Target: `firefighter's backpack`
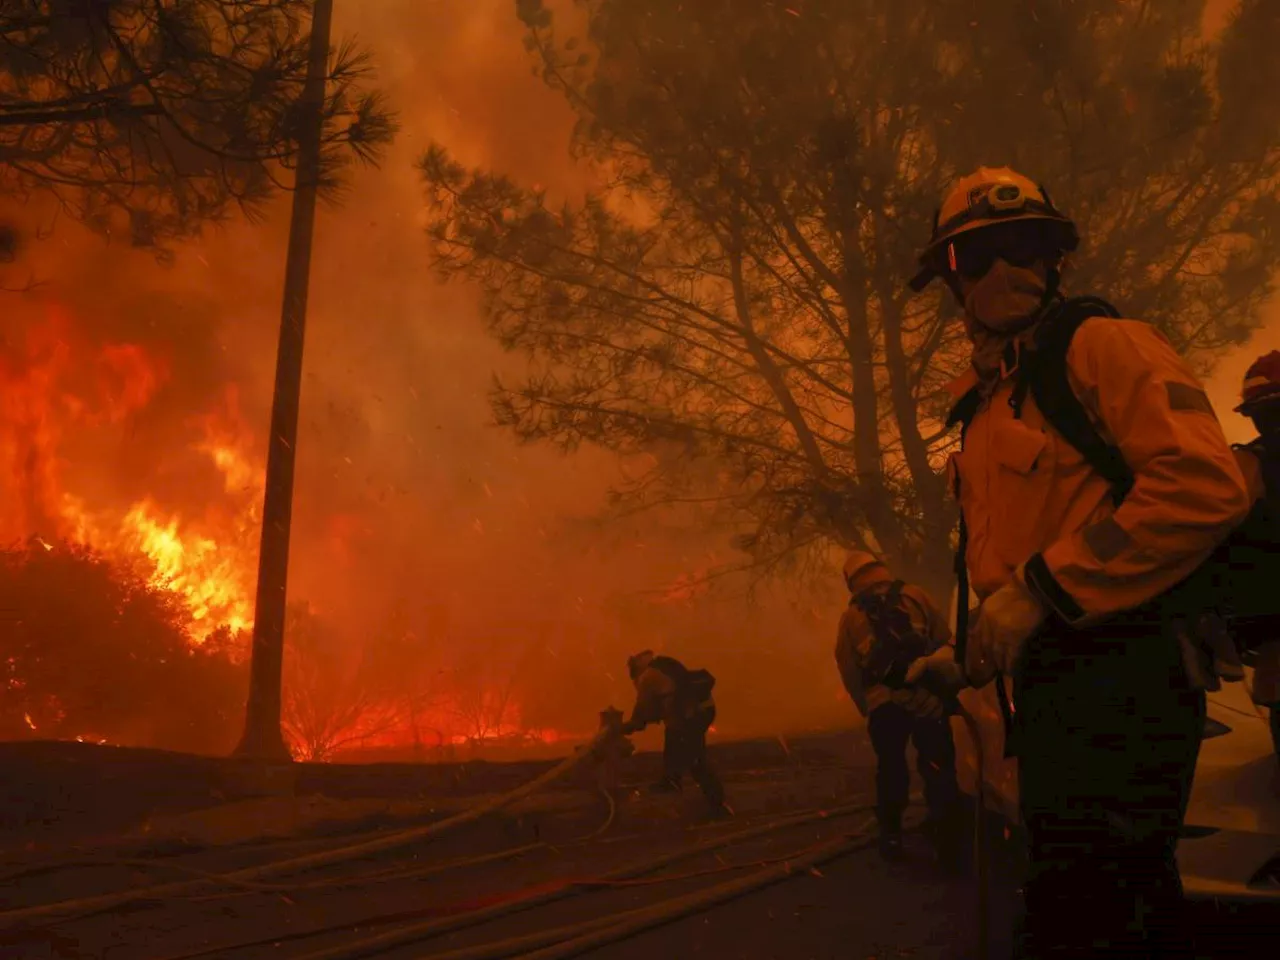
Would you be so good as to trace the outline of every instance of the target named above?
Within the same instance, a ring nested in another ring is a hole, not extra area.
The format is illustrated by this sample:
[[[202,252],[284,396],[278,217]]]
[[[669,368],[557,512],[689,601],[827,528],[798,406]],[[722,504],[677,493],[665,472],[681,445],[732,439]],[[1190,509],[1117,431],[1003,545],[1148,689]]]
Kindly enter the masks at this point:
[[[891,688],[905,687],[905,671],[911,662],[930,653],[928,640],[921,635],[912,622],[903,594],[904,582],[897,580],[890,583],[876,584],[851,599],[851,604],[857,606],[867,619],[872,629],[873,641],[865,658],[864,672],[867,684],[882,684]]]
[[[689,669],[673,658],[659,655],[653,658],[649,666],[660,671],[673,680],[676,686],[677,697],[682,704],[688,707],[698,707],[710,699],[716,682],[715,677],[706,669]]]

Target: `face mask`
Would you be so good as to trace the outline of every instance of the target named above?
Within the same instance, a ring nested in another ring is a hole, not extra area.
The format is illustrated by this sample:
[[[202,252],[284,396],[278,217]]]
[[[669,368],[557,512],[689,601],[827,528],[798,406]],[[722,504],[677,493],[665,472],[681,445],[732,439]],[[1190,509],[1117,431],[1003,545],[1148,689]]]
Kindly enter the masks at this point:
[[[995,334],[1007,334],[1022,328],[1041,307],[1046,290],[1045,281],[1032,269],[1012,266],[997,258],[988,272],[970,288],[964,299],[966,318]],[[970,326],[970,335],[976,341],[975,331]]]

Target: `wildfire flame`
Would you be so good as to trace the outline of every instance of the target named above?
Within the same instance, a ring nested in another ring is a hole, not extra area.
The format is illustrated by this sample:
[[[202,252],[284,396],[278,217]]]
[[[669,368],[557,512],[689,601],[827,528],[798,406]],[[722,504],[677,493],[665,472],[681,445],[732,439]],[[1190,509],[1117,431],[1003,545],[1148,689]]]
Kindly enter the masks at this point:
[[[171,377],[167,362],[136,344],[110,343],[96,347],[78,335],[65,310],[52,305],[43,323],[28,326],[24,340],[0,355],[0,377],[6,385],[0,405],[0,484],[8,487],[6,502],[13,505],[0,520],[0,537],[9,542],[34,536],[44,545],[56,539],[81,543],[114,558],[146,563],[151,581],[182,596],[192,615],[191,641],[198,644],[217,626],[241,631],[252,626],[251,578],[255,563],[256,536],[248,535],[257,527],[265,472],[251,460],[252,436],[241,419],[237,392],[227,388],[216,407],[191,422],[191,450],[206,457],[222,478],[225,497],[207,507],[202,518],[164,507],[147,493],[122,508],[95,489],[75,489],[68,479],[63,444],[94,432],[110,436],[127,430],[138,413],[147,408]]]
[[[94,342],[63,308],[53,304],[36,323],[14,325],[17,332],[0,343],[0,469],[0,543],[29,542],[53,551],[57,542],[82,544],[114,561],[143,571],[152,584],[181,596],[189,613],[188,642],[198,646],[217,630],[246,631],[253,626],[252,591],[265,480],[265,458],[242,417],[239,395],[231,385],[203,403],[203,412],[187,420],[182,450],[168,446],[129,462],[144,469],[114,470],[140,426],[155,422],[153,412],[190,404],[164,355],[136,344]],[[286,732],[300,757],[325,760],[341,750],[415,745],[447,750],[455,745],[491,741],[551,743],[565,735],[552,731],[529,732],[510,692],[474,691],[467,698],[439,688],[432,703],[407,703],[383,695],[334,704],[295,676],[285,684],[285,702],[293,707]],[[334,514],[327,519],[327,542],[334,563],[353,564],[351,541],[368,529],[355,514]],[[23,715],[28,729],[43,733],[65,720],[53,697],[40,713]],[[102,744],[101,735],[80,730],[74,739]],[[192,470],[205,478],[191,483]]]

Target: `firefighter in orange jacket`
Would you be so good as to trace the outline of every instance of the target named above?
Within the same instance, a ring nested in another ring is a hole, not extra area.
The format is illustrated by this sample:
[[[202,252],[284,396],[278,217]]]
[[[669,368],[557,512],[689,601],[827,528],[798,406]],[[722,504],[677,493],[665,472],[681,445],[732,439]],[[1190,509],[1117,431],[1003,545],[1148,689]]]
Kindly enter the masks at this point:
[[[963,665],[942,654],[913,664],[909,680],[926,674],[980,687],[1001,672],[1013,679],[1013,742],[1019,762],[1020,811],[1029,839],[1030,870],[1025,887],[1024,957],[1174,957],[1187,948],[1179,927],[1181,890],[1174,855],[1204,725],[1205,695],[1190,678],[1178,646],[1161,625],[1161,597],[1201,565],[1250,510],[1244,478],[1199,380],[1156,329],[1143,323],[1097,316],[1082,322],[1065,356],[1069,386],[1135,476],[1132,488],[1117,506],[1110,482],[1049,424],[1032,397],[1014,395],[1018,368],[1035,346],[1037,331],[1061,315],[1060,266],[1078,242],[1074,225],[1035,182],[1007,168],[983,168],[957,181],[944,198],[913,289],[941,276],[962,306],[971,346],[971,368],[953,393],[973,400],[962,450],[951,460],[968,537],[965,562],[980,604],[973,616]]]
[[[1280,520],[1280,351],[1271,351],[1252,364],[1245,375],[1240,405],[1235,409],[1252,420],[1259,434],[1252,442],[1237,448],[1237,455],[1253,501],[1265,500],[1272,504],[1273,516]],[[1278,759],[1280,756],[1280,636],[1260,646],[1257,650],[1252,694],[1254,702],[1269,709],[1272,738]]]
[[[911,661],[946,646],[952,638],[945,619],[921,588],[895,580],[880,558],[862,550],[850,553],[842,569],[852,600],[840,619],[835,654],[841,678],[860,713],[867,718],[868,733],[877,756],[876,805],[880,852],[888,860],[902,856],[902,817],[908,804],[909,782],[906,749],[909,740],[915,747],[929,813],[925,831],[944,866],[958,870],[964,863],[960,794],[956,778],[954,743],[943,699],[921,686],[903,686],[905,668]]]
[[[628,659],[628,671],[637,691],[637,698],[630,717],[622,726],[621,731],[625,736],[642,730],[651,723],[661,722],[664,728],[663,766],[665,776],[651,787],[655,793],[679,792],[685,774],[689,773],[701,789],[713,816],[720,817],[731,813],[725,802],[724,790],[709,761],[705,736],[716,717],[715,704],[708,690],[699,690],[688,669],[677,660],[645,650]]]

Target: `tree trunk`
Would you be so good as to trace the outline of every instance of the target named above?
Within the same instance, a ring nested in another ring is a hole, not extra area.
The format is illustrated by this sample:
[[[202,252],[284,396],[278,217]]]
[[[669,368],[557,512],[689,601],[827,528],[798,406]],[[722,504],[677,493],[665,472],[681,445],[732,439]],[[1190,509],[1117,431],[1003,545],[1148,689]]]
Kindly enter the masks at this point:
[[[293,198],[270,433],[260,547],[250,681],[244,733],[235,753],[239,756],[286,762],[291,759],[281,731],[281,694],[284,628],[295,457],[298,427],[304,338],[312,243],[320,166],[323,114],[333,0],[316,0],[312,17],[308,74],[301,100],[305,118],[300,131],[298,161]]]

